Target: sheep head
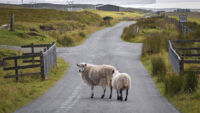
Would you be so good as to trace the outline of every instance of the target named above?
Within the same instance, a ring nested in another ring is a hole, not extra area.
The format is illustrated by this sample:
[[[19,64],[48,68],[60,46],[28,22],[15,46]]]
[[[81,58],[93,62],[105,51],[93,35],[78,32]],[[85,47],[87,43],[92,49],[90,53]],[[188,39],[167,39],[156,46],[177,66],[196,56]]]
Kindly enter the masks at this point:
[[[120,74],[120,71],[116,69],[115,69],[113,74],[113,78],[114,77]]]
[[[82,69],[79,69],[80,74],[81,73],[84,72],[85,68],[87,65],[86,63],[81,63],[76,65],[78,66],[77,67]]]

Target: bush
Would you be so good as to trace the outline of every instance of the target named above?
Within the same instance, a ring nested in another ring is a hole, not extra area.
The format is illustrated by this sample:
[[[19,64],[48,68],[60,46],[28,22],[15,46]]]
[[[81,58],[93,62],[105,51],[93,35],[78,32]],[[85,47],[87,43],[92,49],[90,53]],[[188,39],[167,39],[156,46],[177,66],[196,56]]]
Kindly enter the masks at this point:
[[[86,37],[85,33],[84,32],[80,32],[79,35],[84,38],[85,37]]]
[[[105,21],[109,20],[109,21],[114,19],[112,18],[114,17],[107,16],[102,19]]]
[[[64,46],[73,46],[74,45],[74,41],[68,36],[66,35],[62,38],[57,40],[58,42],[59,43]]]
[[[158,77],[158,81],[164,81],[165,79],[166,71],[167,71],[165,63],[163,59],[159,56],[155,56],[151,58],[152,68],[152,73],[153,75],[157,75]]]
[[[190,93],[195,91],[198,85],[198,77],[196,72],[192,71],[189,71],[185,73],[184,76],[184,80],[183,87],[184,91],[189,92]]]
[[[123,32],[122,39],[124,39],[126,41],[131,41],[131,39],[135,38],[134,32],[133,27],[134,29],[134,24],[130,26],[125,28]]]
[[[148,36],[147,37],[144,41],[142,51],[143,55],[148,54],[148,55],[155,54],[159,53],[161,49],[161,40],[160,35],[156,34],[158,33],[155,33],[151,34]]]
[[[165,94],[167,94],[171,96],[173,96],[181,91],[183,83],[183,77],[182,76],[172,75],[168,77],[165,81]]]

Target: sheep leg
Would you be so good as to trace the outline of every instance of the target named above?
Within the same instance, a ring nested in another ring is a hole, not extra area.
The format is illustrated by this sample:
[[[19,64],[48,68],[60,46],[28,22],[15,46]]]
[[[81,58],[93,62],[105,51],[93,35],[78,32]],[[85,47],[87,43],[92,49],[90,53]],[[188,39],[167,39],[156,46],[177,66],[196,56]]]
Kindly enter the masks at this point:
[[[103,99],[105,95],[106,89],[107,88],[104,88],[104,92],[102,96],[101,95],[101,99]]]
[[[128,87],[126,90],[126,96],[125,101],[127,101],[128,95]]]
[[[123,100],[122,89],[120,89],[120,100],[122,101]]]
[[[111,85],[110,90],[111,90],[109,99],[113,98],[112,97],[112,87]]]
[[[92,91],[91,98],[93,98],[94,94],[93,92],[94,86],[92,86],[91,89]]]
[[[120,99],[119,92],[117,89],[117,100],[119,100]]]

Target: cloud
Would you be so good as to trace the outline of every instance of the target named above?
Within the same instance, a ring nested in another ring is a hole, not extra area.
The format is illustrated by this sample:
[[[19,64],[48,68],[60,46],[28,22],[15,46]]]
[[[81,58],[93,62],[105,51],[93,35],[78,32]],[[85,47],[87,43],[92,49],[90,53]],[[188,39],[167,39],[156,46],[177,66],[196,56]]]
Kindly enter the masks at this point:
[[[36,2],[35,1],[38,3],[44,2],[49,3],[58,3],[60,4],[67,3],[67,1],[74,1],[74,3],[89,4],[112,4],[119,5],[134,4],[150,4],[155,3],[155,0],[23,0],[24,3]],[[21,3],[21,0],[0,0],[1,3]]]

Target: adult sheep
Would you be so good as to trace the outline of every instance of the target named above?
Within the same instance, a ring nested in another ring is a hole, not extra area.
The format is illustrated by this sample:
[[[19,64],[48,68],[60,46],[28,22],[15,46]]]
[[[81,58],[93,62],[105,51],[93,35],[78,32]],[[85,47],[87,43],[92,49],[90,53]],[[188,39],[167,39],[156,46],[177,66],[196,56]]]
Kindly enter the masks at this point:
[[[113,88],[117,90],[117,100],[121,100],[121,101],[123,100],[122,91],[125,90],[126,90],[126,96],[125,101],[127,101],[128,95],[128,91],[131,87],[131,77],[126,73],[121,73],[117,70],[115,70],[113,74],[112,85]]]
[[[105,98],[104,97],[106,91],[106,87],[109,86],[111,91],[110,93],[110,97],[109,97],[111,100],[112,96],[112,76],[114,72],[115,68],[114,66],[106,65],[97,65],[82,63],[76,65],[80,68],[82,68],[78,71],[81,73],[81,76],[83,80],[86,84],[90,86],[92,91],[91,98],[93,98],[94,94],[93,92],[94,86],[102,86],[103,90],[103,94],[102,94],[101,98]]]

